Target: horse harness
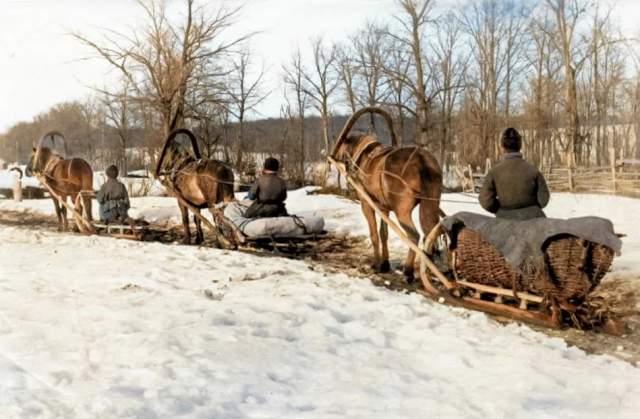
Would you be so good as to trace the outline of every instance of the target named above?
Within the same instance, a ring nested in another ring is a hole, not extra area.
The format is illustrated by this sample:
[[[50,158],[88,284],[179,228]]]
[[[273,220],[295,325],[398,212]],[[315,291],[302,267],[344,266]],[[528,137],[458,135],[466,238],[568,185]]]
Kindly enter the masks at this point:
[[[390,172],[386,170],[386,162],[388,158],[401,149],[390,146],[386,147],[370,136],[362,145],[358,145],[353,156],[349,156],[349,160],[352,166],[354,166],[356,171],[367,177],[371,177],[373,174],[365,172],[362,168],[371,160],[377,158],[382,158],[380,165],[382,169],[379,174],[379,180],[381,187],[381,197],[384,202],[379,203],[388,210],[391,206],[385,192],[387,188],[383,187],[385,176],[389,176],[401,182],[405,188],[412,192],[416,196],[420,195],[419,191],[415,191],[403,178],[409,162],[419,150],[419,146],[410,146],[414,149],[406,161],[400,175]],[[360,164],[360,161],[367,150],[373,151],[365,157],[364,163]]]

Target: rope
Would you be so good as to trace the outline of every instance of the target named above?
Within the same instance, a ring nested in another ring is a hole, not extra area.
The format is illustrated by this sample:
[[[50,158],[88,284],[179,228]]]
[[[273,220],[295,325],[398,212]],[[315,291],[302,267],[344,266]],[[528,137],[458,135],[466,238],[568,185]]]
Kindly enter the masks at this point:
[[[386,175],[391,176],[399,180],[404,184],[405,184],[405,188],[410,190],[414,198],[422,200],[426,200],[440,202],[458,203],[462,204],[473,205],[479,205],[479,202],[473,202],[458,200],[435,198],[429,197],[418,193],[412,190],[412,188],[407,185],[405,180],[397,175],[386,170],[381,171],[381,176]],[[361,174],[366,177],[371,177],[372,175],[366,172],[354,161],[350,155],[348,157],[351,161],[348,167],[353,167]],[[385,193],[390,193],[396,195],[408,195],[404,192],[398,192],[390,190],[386,190]],[[468,194],[464,196],[472,197],[476,200],[476,197]]]

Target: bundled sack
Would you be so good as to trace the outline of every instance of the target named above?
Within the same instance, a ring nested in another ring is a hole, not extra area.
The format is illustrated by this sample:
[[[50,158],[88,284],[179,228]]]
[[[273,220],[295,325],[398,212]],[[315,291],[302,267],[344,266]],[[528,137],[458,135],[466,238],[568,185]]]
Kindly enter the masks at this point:
[[[246,218],[245,213],[253,201],[235,201],[224,208],[224,216],[235,225],[249,238],[274,237],[289,238],[322,233],[324,230],[324,218],[316,216],[291,216],[260,218]]]

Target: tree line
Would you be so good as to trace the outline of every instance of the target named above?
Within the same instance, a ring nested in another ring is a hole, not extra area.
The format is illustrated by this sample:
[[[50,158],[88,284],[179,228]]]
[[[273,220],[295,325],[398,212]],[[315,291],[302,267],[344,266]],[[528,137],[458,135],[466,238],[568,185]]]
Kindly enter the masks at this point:
[[[466,0],[456,8],[439,7],[434,0],[395,0],[394,14],[365,24],[339,42],[316,37],[299,46],[279,68],[269,70],[280,74],[284,91],[267,91],[264,66],[250,47],[253,33],[230,36],[243,9],[214,8],[193,0],[184,0],[180,17],[169,16],[164,1],[138,0],[146,18],[132,32],[107,32],[95,39],[76,32],[72,36],[115,69],[120,81],[113,86],[96,87],[96,94],[87,100],[61,104],[27,122],[17,124],[0,137],[0,158],[24,160],[38,136],[53,128],[64,131],[74,152],[95,161],[116,161],[124,169],[152,164],[164,137],[173,129],[187,126],[195,132],[206,154],[225,159],[244,172],[254,166],[256,152],[279,154],[292,174],[303,175],[306,162],[323,160],[346,116],[362,106],[381,106],[391,113],[402,143],[419,145],[432,150],[442,165],[459,164],[481,166],[499,154],[499,136],[504,127],[515,126],[524,134],[526,156],[540,166],[569,165],[602,165],[619,158],[640,158],[640,81],[634,40],[624,38],[612,16],[612,10],[592,1],[578,0]],[[256,121],[256,111],[268,95],[283,95],[279,117]],[[384,126],[373,117],[360,125],[363,131],[382,131]]]

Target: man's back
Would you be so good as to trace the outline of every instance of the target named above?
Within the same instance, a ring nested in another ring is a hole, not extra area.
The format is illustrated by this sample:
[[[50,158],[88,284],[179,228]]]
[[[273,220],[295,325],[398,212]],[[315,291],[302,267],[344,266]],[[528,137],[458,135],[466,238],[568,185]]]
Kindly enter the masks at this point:
[[[268,174],[261,174],[252,189],[253,194],[256,200],[261,203],[269,203],[267,204],[281,203],[285,201],[287,195],[285,182],[276,173],[272,173]]]
[[[127,212],[130,207],[129,199],[127,190],[124,184],[115,179],[109,178],[102,186],[98,192],[96,198],[100,205],[100,218],[103,222],[124,221],[128,216]]]
[[[499,217],[514,219],[528,219],[546,216],[542,210],[548,203],[550,196],[549,191],[543,176],[536,167],[524,160],[520,152],[512,152],[504,155],[502,161],[495,166],[487,175],[480,193],[479,200],[484,209],[495,214]]]

